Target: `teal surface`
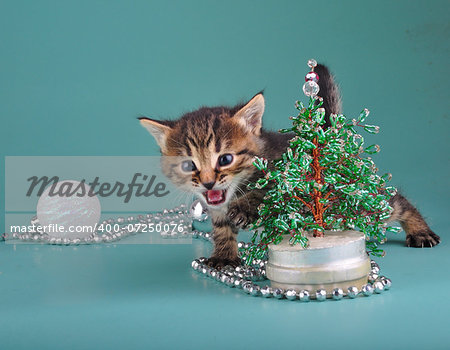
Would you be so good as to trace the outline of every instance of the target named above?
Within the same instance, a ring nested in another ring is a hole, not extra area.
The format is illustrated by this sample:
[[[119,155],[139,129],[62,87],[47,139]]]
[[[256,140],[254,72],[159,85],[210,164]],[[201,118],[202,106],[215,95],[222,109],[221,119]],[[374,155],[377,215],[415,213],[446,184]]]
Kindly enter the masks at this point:
[[[157,118],[174,118],[201,105],[231,104],[248,99],[264,87],[267,105],[264,125],[275,130],[289,125],[288,116],[294,113],[293,102],[300,97],[308,57],[329,64],[341,86],[346,116],[356,115],[364,106],[371,110],[370,120],[381,127],[381,133],[367,138],[381,145],[383,151],[374,159],[381,170],[393,173],[393,183],[420,209],[434,231],[442,237],[442,244],[432,249],[405,249],[403,232],[386,244],[386,258],[379,260],[383,272],[395,282],[391,291],[379,296],[334,302],[304,304],[249,297],[234,289],[226,289],[193,273],[189,265],[193,258],[209,254],[207,244],[196,241],[191,245],[126,245],[73,248],[0,243],[0,349],[247,348],[307,347],[380,349],[449,348],[450,340],[448,329],[450,248],[448,244],[449,180],[449,38],[449,1],[308,2],[304,1],[156,1],[0,1],[0,155],[157,155],[157,146],[135,118],[141,114]],[[4,161],[0,164],[0,227],[4,227]]]

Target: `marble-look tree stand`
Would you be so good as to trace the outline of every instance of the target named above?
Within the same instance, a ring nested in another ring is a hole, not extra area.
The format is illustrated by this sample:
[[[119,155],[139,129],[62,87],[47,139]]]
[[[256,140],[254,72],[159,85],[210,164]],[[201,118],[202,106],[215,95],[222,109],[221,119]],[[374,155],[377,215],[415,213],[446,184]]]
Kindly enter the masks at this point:
[[[293,289],[297,291],[306,290],[313,292],[319,289],[325,289],[328,297],[334,288],[342,288],[345,292],[349,286],[356,286],[360,291],[362,286],[368,282],[368,276],[371,268],[370,260],[365,248],[365,238],[362,233],[354,231],[326,231],[324,237],[313,237],[312,233],[307,235],[309,242],[309,248],[303,249],[300,244],[290,245],[287,235],[279,245],[269,245],[269,258],[266,267],[266,276],[271,282],[272,288]]]

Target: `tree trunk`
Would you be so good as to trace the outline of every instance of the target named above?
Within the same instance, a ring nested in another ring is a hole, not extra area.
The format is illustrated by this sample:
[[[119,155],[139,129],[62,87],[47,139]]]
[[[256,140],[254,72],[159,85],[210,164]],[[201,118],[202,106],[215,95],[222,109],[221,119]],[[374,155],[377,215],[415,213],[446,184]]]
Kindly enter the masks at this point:
[[[315,223],[324,228],[323,217],[324,211],[325,211],[323,203],[319,202],[322,197],[322,192],[315,187],[314,186],[313,192],[314,210],[312,211],[314,217]],[[320,152],[318,148],[318,139],[316,136],[313,141],[313,142],[316,147],[312,152],[313,161],[312,163],[312,167],[314,170],[314,176],[315,182],[321,186],[323,185],[323,182],[321,172],[322,168],[320,165],[319,160],[320,156]],[[318,230],[314,230],[314,237],[323,237],[323,232]]]

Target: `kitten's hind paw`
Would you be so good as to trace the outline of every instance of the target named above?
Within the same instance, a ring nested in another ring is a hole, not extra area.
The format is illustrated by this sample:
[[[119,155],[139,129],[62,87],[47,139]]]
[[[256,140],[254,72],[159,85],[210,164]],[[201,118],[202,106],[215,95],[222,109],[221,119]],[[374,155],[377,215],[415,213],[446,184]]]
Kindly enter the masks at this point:
[[[227,258],[214,257],[210,257],[205,261],[206,265],[217,269],[221,269],[226,266],[229,265],[233,267],[237,267],[241,264],[241,260],[237,257],[233,259]]]
[[[440,237],[430,230],[427,231],[418,233],[410,234],[408,234],[406,238],[406,244],[408,247],[425,248],[430,248],[440,243]]]

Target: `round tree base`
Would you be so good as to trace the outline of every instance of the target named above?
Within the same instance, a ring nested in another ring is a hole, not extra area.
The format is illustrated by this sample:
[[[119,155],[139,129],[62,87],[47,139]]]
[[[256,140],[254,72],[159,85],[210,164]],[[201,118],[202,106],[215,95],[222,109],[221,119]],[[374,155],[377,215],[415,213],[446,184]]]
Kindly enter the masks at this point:
[[[290,236],[286,236],[279,245],[269,245],[269,257],[266,269],[266,276],[271,282],[272,287],[285,289],[306,290],[313,292],[319,289],[325,289],[329,296],[333,288],[342,288],[345,292],[349,286],[355,286],[360,290],[362,286],[368,282],[368,275],[370,271],[370,260],[365,248],[365,238],[362,233],[354,231],[325,231],[324,237],[313,237],[312,233],[306,235],[309,240],[309,248],[302,248],[300,244],[290,245],[289,240]]]

